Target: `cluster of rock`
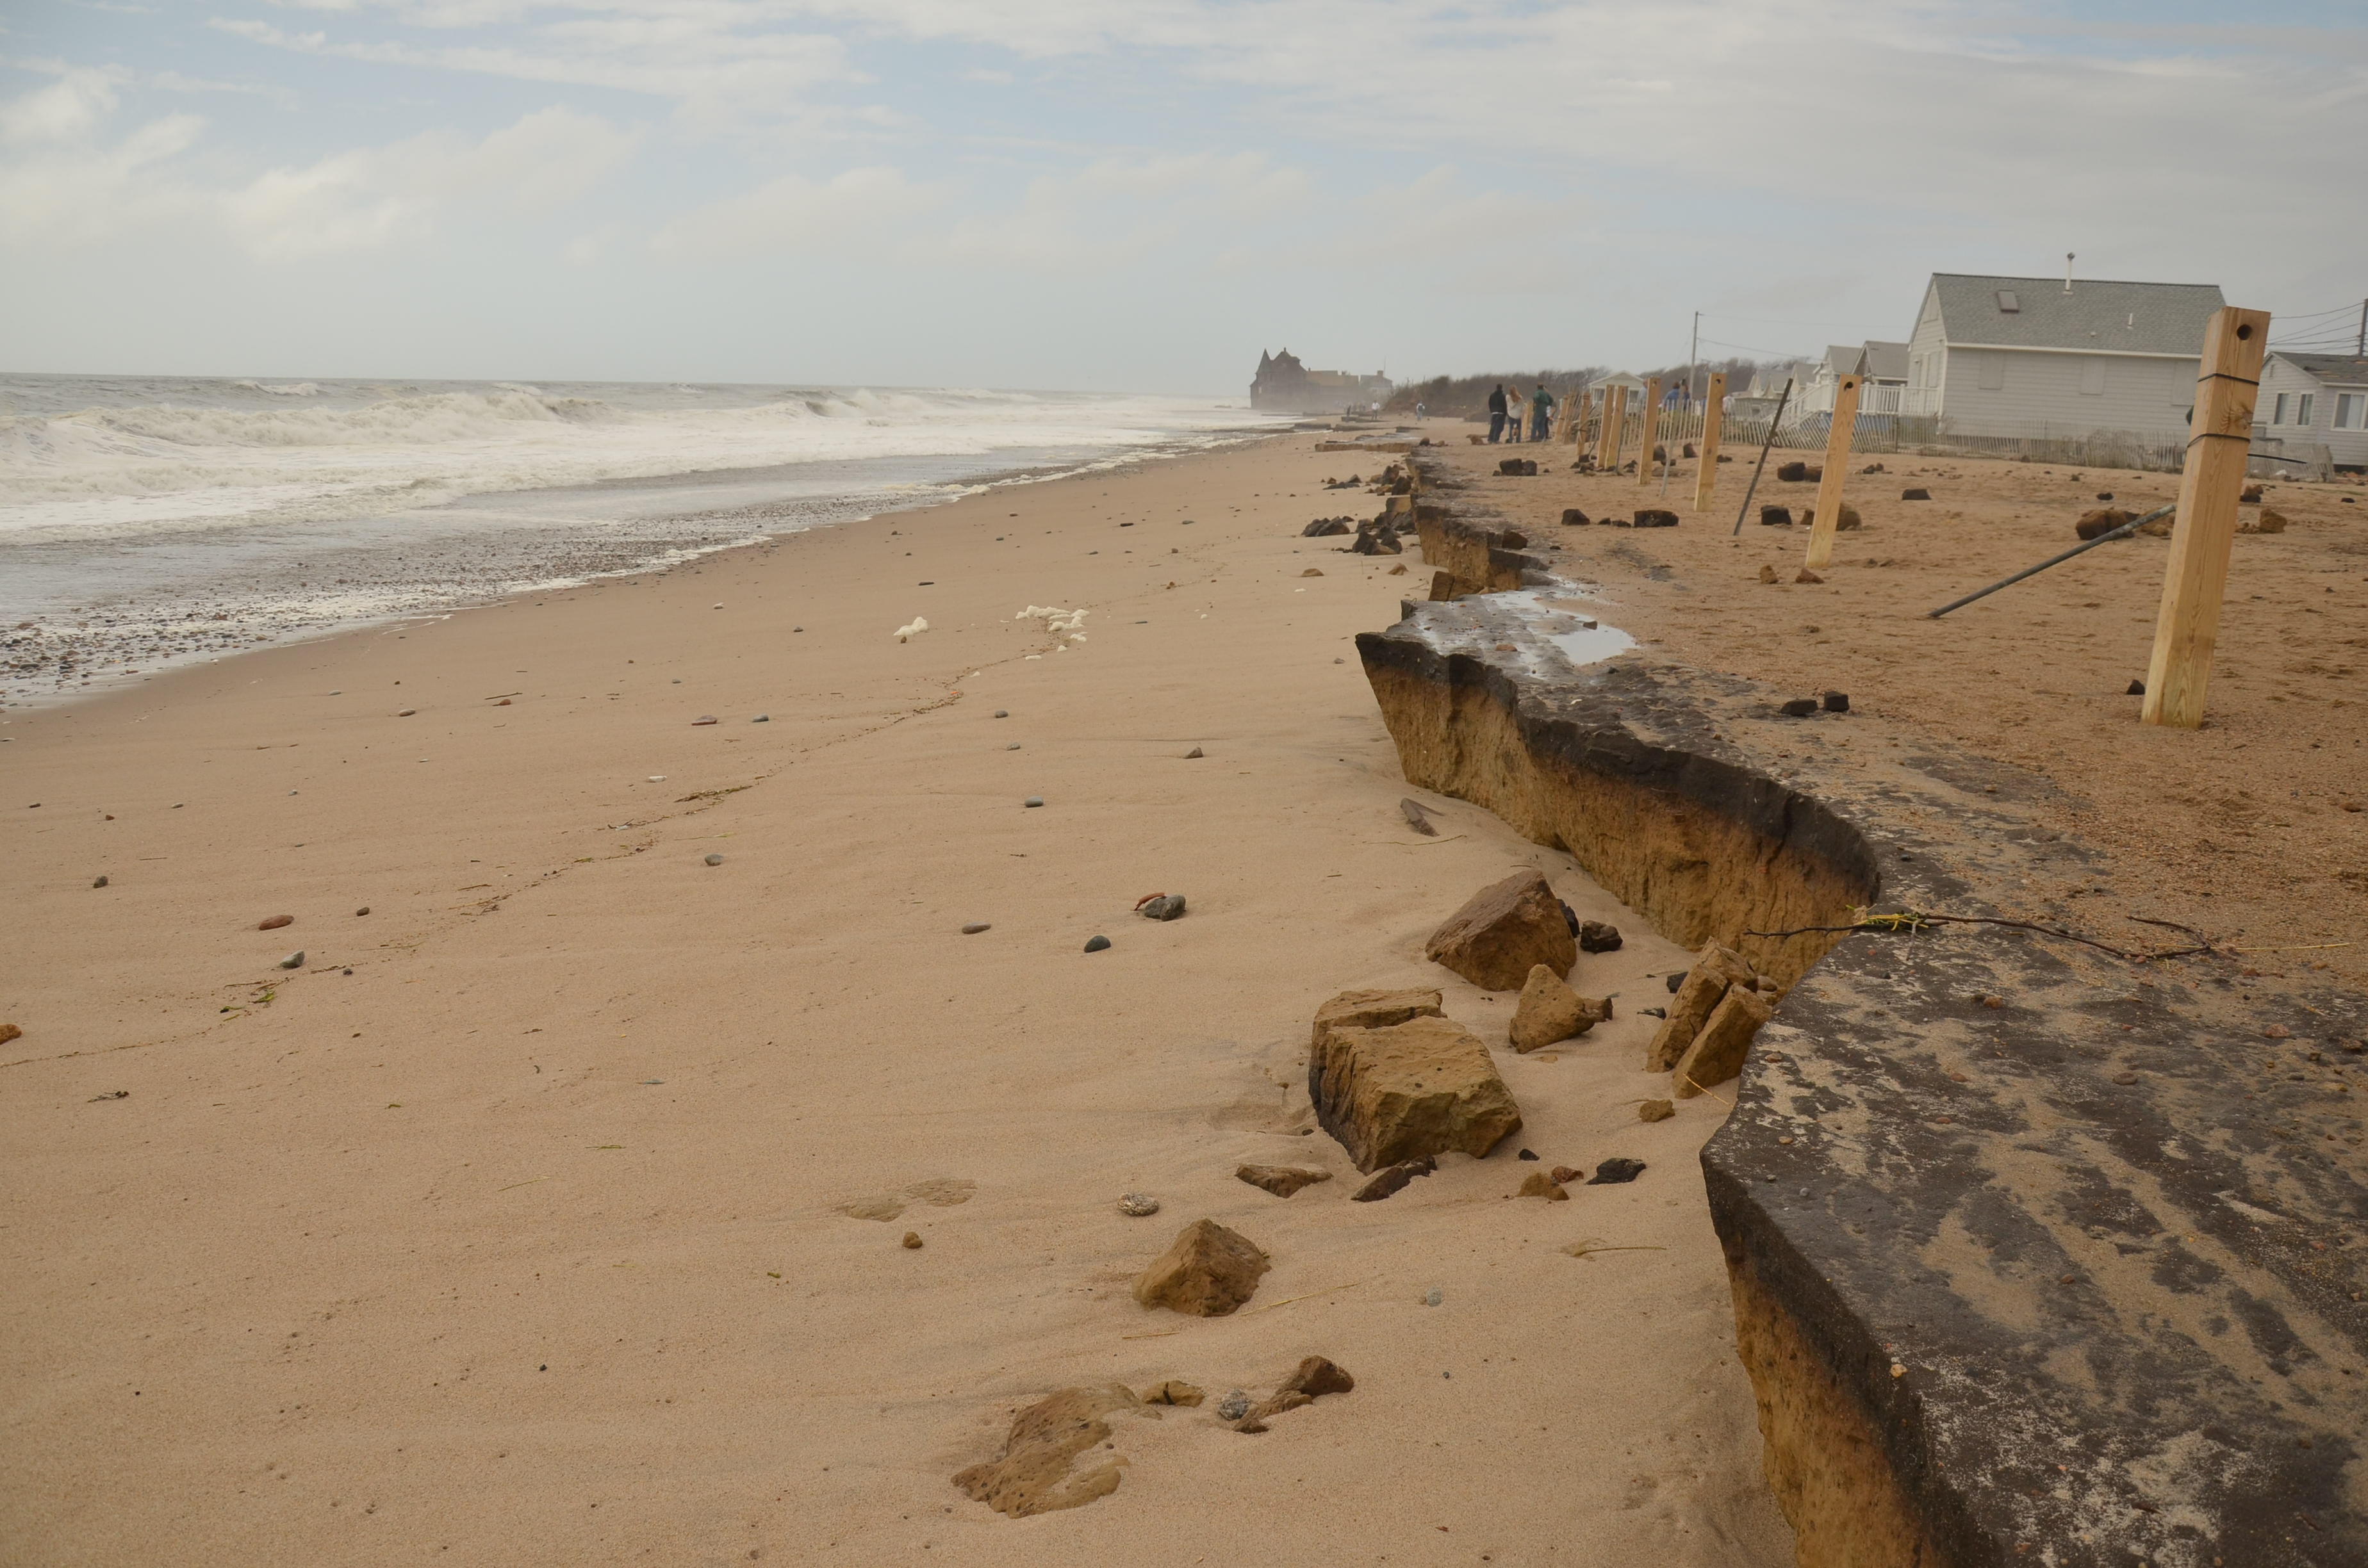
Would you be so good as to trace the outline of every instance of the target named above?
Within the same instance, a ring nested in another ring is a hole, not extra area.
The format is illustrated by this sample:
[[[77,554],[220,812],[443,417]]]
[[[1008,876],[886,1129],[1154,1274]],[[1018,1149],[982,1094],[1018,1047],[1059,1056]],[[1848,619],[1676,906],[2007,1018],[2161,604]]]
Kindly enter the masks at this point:
[[[1748,1051],[1759,1028],[1769,1020],[1776,996],[1775,983],[1761,979],[1739,953],[1713,940],[1702,949],[1668,1006],[1663,1023],[1647,1047],[1644,1064],[1646,1072],[1671,1073],[1673,1098],[1691,1097],[1739,1076]]]

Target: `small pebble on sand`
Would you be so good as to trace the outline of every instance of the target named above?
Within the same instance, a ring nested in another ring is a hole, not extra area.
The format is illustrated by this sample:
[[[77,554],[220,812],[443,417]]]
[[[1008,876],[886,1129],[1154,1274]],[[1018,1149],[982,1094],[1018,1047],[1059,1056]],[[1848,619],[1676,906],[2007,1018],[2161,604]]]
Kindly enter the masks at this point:
[[[721,853],[709,853],[704,858],[704,863],[711,867],[723,865],[724,858]]]
[[[1130,1192],[1121,1195],[1117,1203],[1118,1211],[1129,1217],[1146,1217],[1156,1214],[1161,1205],[1156,1199],[1147,1194]]]
[[[718,720],[712,715],[703,715],[694,719],[691,722],[693,726],[707,726],[718,724]]]
[[[267,918],[259,923],[256,929],[262,930],[270,930],[282,928],[293,924],[293,916],[289,915],[279,915]]]
[[[1431,1307],[1440,1306],[1443,1301],[1443,1291],[1440,1288],[1433,1287],[1427,1291],[1423,1299],[1423,1304]]]
[[[962,934],[968,935],[983,934],[991,928],[991,924],[984,922],[973,922],[963,925],[961,928]]]
[[[355,911],[356,917],[367,916],[370,912],[370,906],[366,905],[358,907]]]
[[[1023,801],[1024,808],[1040,808],[1044,804],[1043,798],[1031,796],[1026,798]]]
[[[761,713],[751,718],[750,723],[764,723],[769,722],[769,714]]]
[[[95,879],[92,885],[94,889],[104,888],[109,885],[109,879],[107,875],[101,874]]]
[[[304,950],[297,950],[279,960],[278,967],[286,970],[294,970],[302,966],[306,957]]]
[[[1005,710],[996,710],[992,716],[996,719],[1003,719],[1008,717],[1008,711]]]
[[[908,1232],[904,1234],[901,1245],[906,1249],[920,1249],[924,1244],[922,1239],[916,1232]]]
[[[1106,936],[1095,935],[1086,943],[1083,949],[1087,953],[1092,953],[1109,949],[1113,945]]]

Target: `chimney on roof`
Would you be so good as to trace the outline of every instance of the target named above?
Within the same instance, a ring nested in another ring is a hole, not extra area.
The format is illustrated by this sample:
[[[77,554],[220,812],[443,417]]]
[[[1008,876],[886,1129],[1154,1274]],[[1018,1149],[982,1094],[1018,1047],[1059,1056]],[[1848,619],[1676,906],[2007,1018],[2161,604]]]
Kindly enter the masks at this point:
[[[2073,289],[2073,265],[2076,254],[2067,252],[2064,292],[2067,294],[2071,293]]]

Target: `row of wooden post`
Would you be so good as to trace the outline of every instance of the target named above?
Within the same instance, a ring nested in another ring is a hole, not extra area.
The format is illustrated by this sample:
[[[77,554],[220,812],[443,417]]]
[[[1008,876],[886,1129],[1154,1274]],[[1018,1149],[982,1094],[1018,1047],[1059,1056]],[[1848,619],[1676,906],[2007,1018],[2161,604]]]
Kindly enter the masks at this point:
[[[2228,307],[2214,314],[2207,330],[2166,577],[2140,717],[2146,723],[2190,728],[2201,726],[2248,459],[2270,320],[2269,312]],[[1862,379],[1851,374],[1837,381],[1829,435],[1804,563],[1810,569],[1827,567],[1833,557]],[[1709,377],[1692,510],[1707,511],[1714,493],[1726,377],[1715,372]],[[1614,384],[1604,389],[1594,454],[1597,472],[1615,472],[1628,422],[1627,387]],[[1638,485],[1649,483],[1660,415],[1661,380],[1648,380],[1639,415]],[[1552,434],[1556,443],[1583,443],[1592,400],[1580,391],[1565,398]]]

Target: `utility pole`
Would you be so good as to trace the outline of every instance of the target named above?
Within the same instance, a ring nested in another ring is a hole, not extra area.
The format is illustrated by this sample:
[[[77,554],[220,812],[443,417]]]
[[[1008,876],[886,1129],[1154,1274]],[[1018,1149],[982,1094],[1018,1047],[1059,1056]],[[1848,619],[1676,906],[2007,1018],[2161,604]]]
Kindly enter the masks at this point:
[[[1694,381],[1698,357],[1700,311],[1692,313],[1692,329],[1690,340],[1686,397],[1690,411],[1694,400]],[[2368,331],[2368,304],[2363,304],[2363,331]]]
[[[2368,300],[2363,300],[2359,335],[2355,348],[2355,358],[2368,358]]]

